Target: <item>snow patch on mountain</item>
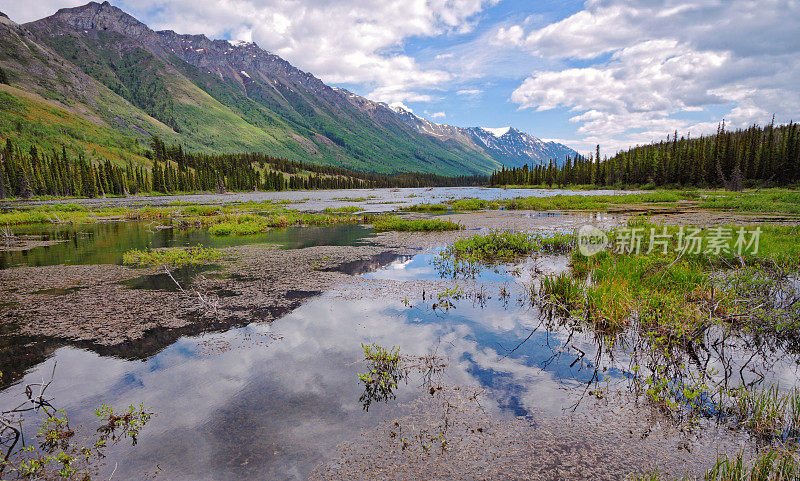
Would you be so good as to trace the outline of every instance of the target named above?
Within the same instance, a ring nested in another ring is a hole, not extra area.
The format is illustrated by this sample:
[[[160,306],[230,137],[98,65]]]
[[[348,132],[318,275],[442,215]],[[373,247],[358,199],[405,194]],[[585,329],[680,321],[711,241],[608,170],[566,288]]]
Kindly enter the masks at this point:
[[[395,103],[388,104],[391,109],[398,113],[413,113],[413,110],[401,102],[393,102]]]
[[[502,137],[504,135],[509,131],[511,127],[487,128],[489,127],[479,127],[483,130],[493,135],[498,138]]]

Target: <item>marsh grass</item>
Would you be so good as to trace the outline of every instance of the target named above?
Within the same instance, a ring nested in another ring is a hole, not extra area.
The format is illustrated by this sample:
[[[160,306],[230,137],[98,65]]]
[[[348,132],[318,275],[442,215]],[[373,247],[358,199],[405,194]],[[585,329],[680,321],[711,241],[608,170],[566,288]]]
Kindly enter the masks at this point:
[[[582,310],[586,301],[584,286],[569,273],[561,273],[556,275],[549,275],[542,278],[540,290],[538,294],[547,304],[566,313]]]
[[[556,253],[568,251],[574,243],[574,236],[558,234],[551,236],[545,236],[509,230],[493,230],[485,235],[477,235],[456,240],[439,255],[446,259],[456,259],[462,261],[487,263],[496,262],[511,262],[519,260],[537,251],[549,253]]]
[[[498,210],[502,205],[500,201],[490,201],[482,199],[472,198],[470,199],[465,199],[453,200],[448,202],[451,207],[454,211],[471,211],[487,209],[492,210]]]
[[[505,209],[514,210],[579,210],[606,211],[613,206],[620,205],[632,205],[643,204],[647,205],[658,204],[676,204],[680,201],[695,200],[699,199],[699,193],[692,191],[658,191],[653,192],[634,194],[606,195],[559,195],[547,197],[537,197],[517,198],[504,202]]]
[[[451,209],[450,207],[444,204],[436,203],[434,204],[425,203],[419,204],[400,207],[402,211],[417,212],[445,212]]]
[[[706,195],[697,206],[702,208],[731,210],[745,212],[766,212],[796,214],[800,212],[800,192],[781,189],[768,189],[763,191],[753,192],[716,192]]]
[[[756,455],[754,459],[748,462],[740,452],[736,457],[721,456],[710,469],[699,478],[705,481],[795,481],[800,479],[800,456],[795,448],[784,446],[780,447],[763,449]],[[658,473],[658,470],[652,470],[645,473],[629,477],[630,481],[688,481],[690,478],[668,478]]]
[[[447,277],[475,277],[482,267],[500,263],[513,263],[521,260],[534,253],[563,253],[568,251],[574,244],[573,236],[563,235],[544,236],[508,230],[493,230],[485,235],[478,235],[462,238],[457,240],[438,254],[434,259],[433,263],[441,275]]]
[[[776,384],[758,389],[740,387],[733,390],[731,394],[735,404],[733,410],[737,416],[740,424],[751,432],[761,436],[768,437],[778,435],[788,428],[787,421],[791,421],[791,415],[787,410],[789,402],[789,396],[782,394]]]
[[[334,214],[311,214],[285,210],[275,210],[277,211],[258,214],[253,213],[233,214],[228,214],[207,219],[201,219],[201,223],[208,226],[209,233],[216,236],[239,235],[249,235],[262,233],[274,228],[283,228],[302,225],[323,226],[347,223],[352,224],[362,222],[362,218],[357,216]]]
[[[327,214],[352,214],[364,210],[360,207],[356,206],[343,206],[341,207],[329,207],[325,208],[323,212]]]
[[[199,246],[187,248],[172,248],[166,249],[144,250],[133,249],[127,252],[123,255],[123,264],[136,267],[161,266],[179,267],[189,265],[204,264],[218,259],[222,257],[222,253],[216,249]]]
[[[388,216],[375,219],[373,223],[374,232],[399,231],[428,232],[437,231],[445,231],[460,230],[464,228],[461,225],[453,222],[436,219],[404,219],[398,216]]]

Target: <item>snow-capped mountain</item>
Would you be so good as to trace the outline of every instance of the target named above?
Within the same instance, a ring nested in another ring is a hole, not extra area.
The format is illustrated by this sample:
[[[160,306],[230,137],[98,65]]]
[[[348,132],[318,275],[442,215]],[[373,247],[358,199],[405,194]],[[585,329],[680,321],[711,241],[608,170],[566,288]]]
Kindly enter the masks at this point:
[[[474,137],[497,159],[507,166],[518,167],[525,164],[534,165],[546,165],[551,160],[561,166],[565,161],[566,157],[574,157],[578,152],[562,144],[551,141],[545,141],[512,127],[494,128],[476,127],[469,129]]]
[[[565,145],[551,141],[545,141],[512,127],[502,127],[498,128],[480,127],[463,128],[431,122],[414,114],[400,106],[387,106],[406,123],[416,128],[418,132],[433,136],[443,140],[451,139],[461,143],[467,143],[485,151],[494,159],[507,167],[520,167],[526,164],[532,167],[538,165],[547,165],[551,160],[558,165],[563,165],[567,157],[574,157],[578,152]]]

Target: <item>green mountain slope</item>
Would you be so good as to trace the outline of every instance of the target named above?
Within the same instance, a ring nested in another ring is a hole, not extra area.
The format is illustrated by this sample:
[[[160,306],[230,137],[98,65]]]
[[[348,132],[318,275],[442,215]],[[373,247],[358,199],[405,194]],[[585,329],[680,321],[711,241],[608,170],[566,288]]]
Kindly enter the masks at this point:
[[[156,32],[108,2],[61,10],[49,17],[20,26],[0,16],[0,67],[9,74],[9,83],[20,90],[37,94],[74,115],[136,141],[129,152],[140,155],[153,134],[170,143],[179,143],[190,151],[216,154],[257,151],[288,159],[378,173],[427,172],[448,175],[489,174],[506,162],[499,149],[490,149],[471,130],[431,123],[406,112],[397,112],[388,106],[330,86],[252,43],[232,43],[221,40],[211,40],[202,35],[180,35],[171,31]],[[56,128],[48,143],[62,143],[62,136]],[[6,119],[14,125],[14,112],[3,113]],[[0,138],[13,135],[0,130]]]
[[[103,97],[115,97],[113,104],[124,106],[116,117],[131,116],[151,120],[158,128],[135,125],[127,131],[106,121],[96,112],[103,108],[96,103],[87,106],[84,117],[104,120],[108,126],[130,136],[142,138],[154,134],[182,144],[189,150],[216,153],[259,151],[296,160],[382,173],[417,171],[453,175],[490,172],[500,165],[481,149],[455,142],[444,142],[416,131],[397,118],[388,107],[373,103],[367,108],[348,100],[349,93],[328,87],[309,74],[299,71],[283,60],[251,44],[235,46],[225,41],[212,41],[203,36],[188,36],[167,32],[156,32],[109,4],[91,3],[83,7],[61,10],[53,16],[15,28],[28,31],[35,40],[51,53],[51,70],[62,68],[76,78],[70,84],[79,86],[90,78],[95,91],[103,90]],[[35,77],[21,75],[24,65],[0,59],[0,66],[12,73],[12,84],[22,89],[39,93],[53,91],[48,84]],[[75,88],[56,92],[65,106],[79,98]],[[20,38],[8,38],[20,52]]]

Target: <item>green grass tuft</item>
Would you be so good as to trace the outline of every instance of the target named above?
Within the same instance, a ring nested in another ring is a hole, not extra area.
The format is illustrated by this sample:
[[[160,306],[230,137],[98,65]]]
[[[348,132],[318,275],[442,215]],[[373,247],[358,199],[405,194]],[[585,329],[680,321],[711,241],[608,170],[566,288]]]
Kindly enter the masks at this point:
[[[218,259],[223,255],[218,250],[201,246],[187,248],[176,248],[149,250],[142,250],[134,249],[127,252],[123,255],[123,264],[136,267],[161,266],[165,266],[178,267],[188,265],[204,264]]]
[[[453,222],[436,219],[416,219],[412,220],[404,219],[398,216],[387,216],[375,220],[373,224],[373,228],[376,232],[395,231],[407,231],[422,232],[459,230],[464,227]]]

